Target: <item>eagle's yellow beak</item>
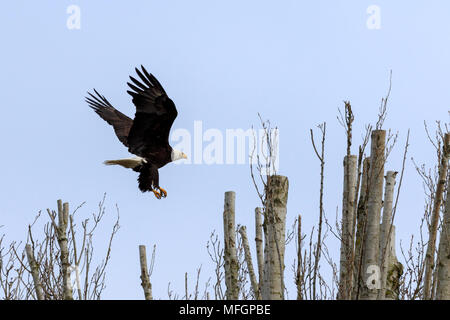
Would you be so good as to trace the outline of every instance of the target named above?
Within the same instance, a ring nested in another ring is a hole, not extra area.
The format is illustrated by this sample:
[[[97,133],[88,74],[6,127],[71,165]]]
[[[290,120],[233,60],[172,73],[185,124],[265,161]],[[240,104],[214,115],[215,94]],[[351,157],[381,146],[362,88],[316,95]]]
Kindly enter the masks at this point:
[[[183,152],[182,157],[183,159],[187,159],[187,155],[184,153]]]

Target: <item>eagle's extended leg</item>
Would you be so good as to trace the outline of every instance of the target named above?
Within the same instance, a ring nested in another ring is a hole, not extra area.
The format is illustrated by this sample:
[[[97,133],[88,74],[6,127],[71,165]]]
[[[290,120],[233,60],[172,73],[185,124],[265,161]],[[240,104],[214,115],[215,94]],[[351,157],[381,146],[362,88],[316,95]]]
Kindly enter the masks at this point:
[[[157,192],[159,191],[153,190],[152,191],[157,199],[161,199],[161,195],[162,197],[161,193]]]
[[[158,172],[157,167],[148,163],[145,163],[139,167],[140,173],[138,179],[139,185],[139,189],[143,192],[152,191],[154,195],[157,199],[160,199],[167,196],[167,192],[163,189],[158,186],[159,182],[159,176]]]
[[[167,191],[160,187],[158,187],[159,191],[160,191],[160,195],[164,198],[167,197]]]

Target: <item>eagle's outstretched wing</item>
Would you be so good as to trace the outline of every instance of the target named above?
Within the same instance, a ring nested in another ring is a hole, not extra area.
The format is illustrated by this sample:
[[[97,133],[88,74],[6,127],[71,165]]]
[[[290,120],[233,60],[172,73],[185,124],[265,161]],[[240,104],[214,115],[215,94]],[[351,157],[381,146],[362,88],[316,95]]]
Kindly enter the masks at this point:
[[[141,80],[141,82],[130,76],[132,83],[128,83],[129,87],[134,91],[126,91],[133,97],[132,101],[136,108],[136,112],[134,120],[128,136],[128,142],[129,152],[144,157],[149,154],[156,153],[169,147],[169,133],[172,125],[177,115],[177,111],[174,103],[167,95],[164,89],[155,77],[147,72],[145,68],[141,66],[142,72],[136,68],[136,72]]]
[[[115,132],[119,140],[127,147],[129,146],[127,139],[131,128],[133,124],[133,120],[119,111],[114,108],[105,97],[100,94],[94,89],[96,96],[88,92],[89,97],[86,97],[86,101],[93,110],[103,119],[109,124],[113,126]]]

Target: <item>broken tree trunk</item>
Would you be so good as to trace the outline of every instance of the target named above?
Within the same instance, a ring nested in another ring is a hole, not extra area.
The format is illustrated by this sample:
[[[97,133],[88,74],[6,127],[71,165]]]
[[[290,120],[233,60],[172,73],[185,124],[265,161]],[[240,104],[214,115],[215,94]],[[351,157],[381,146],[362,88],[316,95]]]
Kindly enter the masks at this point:
[[[441,300],[450,300],[450,194],[449,187],[447,187],[446,203],[445,208],[443,220],[438,253],[438,279],[436,293],[436,299]]]
[[[30,244],[26,244],[25,249],[26,249],[26,253],[32,276],[35,290],[37,299],[40,300],[44,300],[44,295],[42,285],[39,276],[39,267],[35,260],[34,255],[34,253],[31,245]]]
[[[62,200],[57,200],[57,204],[58,210],[57,214],[49,209],[47,211],[54,227],[57,238],[58,244],[60,248],[61,271],[63,282],[63,300],[73,300],[72,289],[70,278],[70,268],[67,231],[69,216],[69,205],[66,201],[63,205]],[[58,219],[58,224],[56,224],[55,220],[56,216]]]
[[[380,282],[379,249],[380,218],[382,203],[383,186],[385,155],[386,130],[373,130],[371,136],[371,161],[369,173],[368,188],[367,215],[367,221],[365,230],[364,245],[364,257],[362,273],[364,281],[363,291],[361,297],[362,299],[373,300],[377,299]]]
[[[342,300],[350,299],[352,284],[352,278],[351,271],[353,252],[353,245],[352,241],[353,237],[353,216],[355,204],[357,169],[357,156],[353,155],[345,156],[344,161],[344,177],[343,198],[341,230],[340,270],[339,289],[338,298]]]
[[[355,238],[354,261],[354,275],[355,283],[353,287],[352,298],[354,300],[358,299],[361,292],[362,292],[363,282],[361,268],[362,270],[362,263],[363,259],[362,255],[363,251],[363,247],[362,247],[367,215],[367,196],[368,180],[370,165],[370,158],[365,158],[363,161],[363,170],[361,182],[360,196],[358,201],[357,216],[357,229]]]
[[[227,300],[237,300],[239,295],[238,280],[238,266],[236,248],[236,240],[235,217],[235,192],[229,191],[225,193],[224,210],[223,214],[224,224],[224,264],[225,272],[226,294]]]
[[[70,274],[69,252],[68,247],[68,240],[66,231],[68,226],[69,206],[67,202],[63,204],[61,200],[58,200],[58,241],[61,251],[61,261],[63,277],[64,300],[73,300],[71,281]]]
[[[73,300],[72,289],[70,275],[69,251],[68,248],[68,240],[66,231],[68,225],[69,205],[66,201],[61,207],[62,200],[58,200],[58,242],[60,246],[61,252],[61,260],[63,276],[64,286],[64,300]]]
[[[398,260],[396,256],[395,247],[395,226],[392,227],[389,239],[389,245],[387,249],[387,257],[385,281],[385,289],[383,295],[381,299],[390,300],[399,300],[400,278],[403,273],[403,266]]]
[[[262,216],[261,209],[256,207],[255,212],[255,236],[256,250],[258,270],[258,277],[259,281],[258,285],[259,289],[259,293],[261,294],[263,282],[264,266],[263,240],[263,233]]]
[[[265,256],[264,277],[262,295],[263,300],[280,300],[284,299],[284,275],[285,231],[286,217],[287,209],[288,189],[289,185],[287,177],[276,175],[268,176],[266,195],[266,203],[264,224],[265,238]]]
[[[139,245],[139,254],[141,273],[141,285],[143,289],[145,298],[145,300],[151,300],[153,299],[152,294],[152,285],[151,285],[149,273],[147,264],[146,247],[145,245]]]
[[[252,288],[255,299],[258,300],[260,299],[259,288],[258,282],[257,282],[254,270],[253,265],[250,249],[245,226],[241,226],[239,229],[239,233],[241,234],[245,257],[246,262]]]
[[[439,176],[436,188],[433,207],[431,215],[431,224],[429,230],[429,236],[425,260],[425,270],[423,294],[423,299],[426,300],[430,299],[432,295],[431,289],[432,277],[435,261],[435,252],[436,242],[439,220],[439,215],[446,181],[448,168],[448,164],[450,153],[450,134],[446,133],[444,138],[443,145],[443,149],[441,157],[441,162],[439,168]]]
[[[391,228],[392,222],[393,197],[395,184],[395,179],[398,172],[392,171],[387,171],[385,178],[386,181],[385,186],[382,223],[380,229],[380,235],[379,250],[380,254],[379,263],[381,270],[380,274],[381,286],[379,294],[378,299],[385,299],[386,293],[386,284],[388,268],[391,259],[389,249],[390,251],[391,244],[390,242],[392,230]],[[392,243],[392,246],[395,246],[395,243]]]

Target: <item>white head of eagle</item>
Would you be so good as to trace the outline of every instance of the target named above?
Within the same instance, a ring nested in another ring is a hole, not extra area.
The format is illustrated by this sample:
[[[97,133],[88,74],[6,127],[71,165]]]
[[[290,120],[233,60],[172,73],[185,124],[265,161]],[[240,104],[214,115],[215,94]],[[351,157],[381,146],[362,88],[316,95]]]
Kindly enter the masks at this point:
[[[139,172],[138,182],[139,188],[142,192],[152,191],[158,199],[165,198],[168,194],[159,184],[159,176],[158,169],[173,161],[187,158],[186,154],[171,147],[168,141],[171,127],[178,113],[174,103],[167,95],[160,82],[141,65],[142,71],[135,69],[141,81],[139,81],[130,75],[131,82],[126,83],[132,90],[127,91],[132,97],[132,101],[136,108],[134,120],[114,108],[106,98],[94,89],[95,95],[88,92],[87,103],[98,115],[114,128],[115,133],[119,140],[127,147],[129,152],[137,156],[132,158],[104,161],[108,165],[119,165]]]
[[[180,150],[172,149],[171,156],[171,161],[181,160],[182,159],[187,159],[187,155],[181,151]]]

